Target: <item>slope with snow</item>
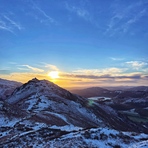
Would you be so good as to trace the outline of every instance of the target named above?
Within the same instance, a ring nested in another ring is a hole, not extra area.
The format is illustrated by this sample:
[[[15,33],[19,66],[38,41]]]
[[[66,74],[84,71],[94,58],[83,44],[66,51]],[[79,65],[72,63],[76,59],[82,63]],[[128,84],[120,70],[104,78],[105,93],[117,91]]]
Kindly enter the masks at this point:
[[[148,146],[148,135],[144,134],[139,134],[131,132],[122,132],[107,128],[96,128],[84,129],[80,129],[73,127],[70,128],[68,127],[63,128],[63,127],[60,128],[44,126],[39,125],[27,131],[25,131],[21,133],[17,133],[17,135],[13,134],[11,137],[7,138],[6,137],[4,138],[8,140],[1,139],[0,146],[3,146],[3,148],[12,147],[28,147],[37,148],[35,147],[42,148],[72,148],[82,147],[91,148],[139,148],[143,148]]]
[[[0,78],[0,97],[1,99],[5,99],[9,96],[10,96],[13,91],[18,87],[22,85],[22,83],[14,81],[5,80]]]
[[[48,147],[59,148],[63,147],[66,148],[73,147],[107,148],[118,147],[123,148],[137,146],[137,148],[141,146],[147,145],[148,135],[148,129],[146,125],[141,127],[138,123],[136,124],[130,120],[123,114],[119,112],[113,107],[111,105],[115,101],[111,98],[107,99],[103,98],[98,100],[96,99],[86,99],[79,96],[73,94],[49,81],[43,80],[32,79],[27,83],[17,88],[8,98],[4,100],[0,99],[0,146],[5,148],[10,147],[35,147],[44,148]],[[106,102],[110,101],[110,104],[106,104]],[[130,110],[134,113],[136,110]]]
[[[43,80],[40,81],[36,79],[33,79],[19,88],[14,91],[12,95],[8,98],[7,102],[12,105],[14,105],[21,110],[23,110],[31,115],[30,119],[35,120],[41,120],[45,122],[46,123],[53,125],[73,125],[82,127],[97,126],[101,124],[101,121],[97,118],[95,114],[85,107],[85,99],[81,97],[72,94],[66,90],[63,89],[49,81]]]

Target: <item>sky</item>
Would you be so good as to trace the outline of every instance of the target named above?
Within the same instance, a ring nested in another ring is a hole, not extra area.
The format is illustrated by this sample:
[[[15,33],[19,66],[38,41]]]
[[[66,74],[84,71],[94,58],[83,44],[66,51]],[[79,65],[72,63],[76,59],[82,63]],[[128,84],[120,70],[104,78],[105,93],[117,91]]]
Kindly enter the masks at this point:
[[[66,88],[88,87],[99,86],[133,86],[148,85],[148,0],[74,0],[0,0],[0,78],[18,81],[24,83],[35,77],[39,79],[46,79]],[[52,78],[47,74],[52,71],[59,71],[59,77],[55,79]]]

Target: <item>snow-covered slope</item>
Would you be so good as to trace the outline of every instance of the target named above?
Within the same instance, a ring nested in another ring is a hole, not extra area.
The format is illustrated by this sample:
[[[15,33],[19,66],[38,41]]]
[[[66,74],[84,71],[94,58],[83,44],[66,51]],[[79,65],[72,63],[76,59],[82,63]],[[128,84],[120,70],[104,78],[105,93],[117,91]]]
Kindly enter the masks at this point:
[[[18,131],[17,134],[12,134],[8,137],[6,132],[1,133],[6,136],[3,136],[3,138],[0,138],[0,147],[6,148],[11,147],[19,148],[22,147],[29,148],[27,147],[38,148],[147,148],[148,146],[148,135],[144,134],[139,134],[131,132],[122,132],[107,128],[99,128],[81,129],[71,128],[69,131],[69,127],[67,127],[63,128],[63,127],[59,128],[53,127],[51,128],[47,126],[42,125],[36,125],[33,127],[22,125],[19,128],[15,127],[15,130]],[[10,133],[10,128],[8,132]]]
[[[5,99],[10,95],[11,95],[12,92],[18,87],[22,85],[22,83],[14,81],[5,80],[0,78],[0,98]]]
[[[91,127],[102,126],[107,125],[115,129],[119,130],[132,131],[136,131],[145,130],[145,128],[143,127],[139,128],[125,117],[116,112],[116,111],[109,106],[102,104],[99,102],[83,98],[77,95],[75,95],[60,87],[51,82],[44,80],[40,80],[34,79],[16,89],[13,93],[7,100],[8,103],[25,112],[29,114],[30,121],[31,120],[41,121],[47,124],[60,126],[71,125],[86,128]]]
[[[36,78],[31,80],[27,83],[17,88],[5,101],[1,99],[0,100],[0,147],[6,148],[11,147],[34,147],[45,148],[49,147],[54,148],[73,148],[77,147],[102,148],[124,148],[136,146],[140,148],[143,144],[147,145],[148,135],[147,127],[140,127],[141,124],[136,124],[128,119],[124,114],[120,114],[113,108],[105,103],[105,101],[112,101],[112,99],[105,99],[97,101],[96,99],[86,99],[79,96],[75,95],[51,82],[44,80],[37,80]]]
[[[71,94],[71,93],[64,89],[56,85],[51,82],[44,80],[38,81],[40,80],[34,79],[16,89],[13,93],[8,99],[7,102],[12,105],[14,105],[21,110],[23,110],[31,115],[31,119],[41,120],[51,125],[73,125],[81,127],[97,126],[101,124],[101,121],[97,118],[95,114],[85,107],[85,99],[79,96]]]

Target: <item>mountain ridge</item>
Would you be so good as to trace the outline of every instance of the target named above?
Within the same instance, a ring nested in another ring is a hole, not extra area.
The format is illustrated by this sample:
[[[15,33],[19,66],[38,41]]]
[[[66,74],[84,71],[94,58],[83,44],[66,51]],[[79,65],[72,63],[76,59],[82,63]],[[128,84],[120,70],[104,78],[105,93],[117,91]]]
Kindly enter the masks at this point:
[[[61,145],[66,148],[75,146],[79,147],[83,146],[93,148],[98,146],[100,147],[104,146],[105,142],[108,148],[115,146],[119,146],[113,141],[116,141],[115,137],[117,136],[120,143],[121,147],[125,145],[132,145],[131,141],[138,142],[143,141],[141,142],[146,143],[145,141],[148,136],[148,129],[146,124],[142,124],[134,122],[128,119],[126,115],[121,112],[118,112],[114,106],[117,103],[112,100],[94,100],[88,99],[72,93],[64,89],[53,83],[46,80],[39,80],[35,78],[15,89],[13,93],[5,100],[0,99],[0,147],[17,147],[17,145],[21,147],[27,146],[28,147],[50,147],[51,144],[54,147],[61,147]],[[139,139],[138,140],[134,134],[139,135]],[[111,142],[106,142],[109,140]],[[139,140],[143,138],[143,140]]]

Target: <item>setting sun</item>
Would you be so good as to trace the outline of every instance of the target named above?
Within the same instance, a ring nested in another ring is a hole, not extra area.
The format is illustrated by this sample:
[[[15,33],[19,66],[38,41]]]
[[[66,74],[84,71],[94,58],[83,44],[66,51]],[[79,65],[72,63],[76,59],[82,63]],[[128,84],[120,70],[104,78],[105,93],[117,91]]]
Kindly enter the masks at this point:
[[[52,79],[56,79],[59,78],[59,72],[57,71],[52,71],[50,73],[49,71],[48,77],[49,75]]]

